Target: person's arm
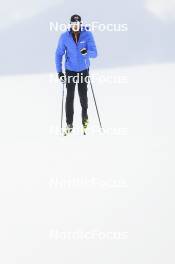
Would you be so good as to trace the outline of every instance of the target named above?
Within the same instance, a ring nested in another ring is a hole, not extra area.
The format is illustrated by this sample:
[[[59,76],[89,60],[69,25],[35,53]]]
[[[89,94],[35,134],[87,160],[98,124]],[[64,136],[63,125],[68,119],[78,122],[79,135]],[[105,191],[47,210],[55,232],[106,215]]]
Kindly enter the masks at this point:
[[[62,34],[59,40],[55,55],[55,61],[57,73],[61,73],[62,71],[62,62],[63,56],[65,53],[66,48],[65,50],[64,38],[64,34],[63,36]]]
[[[96,58],[97,56],[97,50],[94,38],[92,33],[90,31],[88,32],[87,47],[87,55],[91,58]]]

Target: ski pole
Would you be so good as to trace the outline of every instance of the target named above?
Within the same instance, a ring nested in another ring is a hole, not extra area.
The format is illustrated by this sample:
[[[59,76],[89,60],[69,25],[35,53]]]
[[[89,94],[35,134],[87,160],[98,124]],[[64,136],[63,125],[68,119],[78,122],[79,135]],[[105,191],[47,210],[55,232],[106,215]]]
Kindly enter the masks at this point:
[[[64,83],[63,81],[63,85],[62,96],[62,100],[61,113],[61,135],[63,133],[62,129],[63,117],[63,112],[64,98]]]
[[[90,76],[90,73],[89,76],[89,80],[90,84],[93,97],[96,109],[99,122],[100,128],[101,128],[101,132],[103,132],[102,124],[101,121],[98,109],[96,100],[94,91]],[[88,70],[88,74],[89,72],[89,68],[87,67],[86,58],[85,60],[86,67]]]

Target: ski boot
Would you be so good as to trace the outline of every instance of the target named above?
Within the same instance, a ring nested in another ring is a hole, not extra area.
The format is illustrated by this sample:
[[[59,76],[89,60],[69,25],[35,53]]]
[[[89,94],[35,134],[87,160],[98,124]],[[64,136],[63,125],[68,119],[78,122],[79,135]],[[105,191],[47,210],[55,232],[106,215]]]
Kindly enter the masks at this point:
[[[89,120],[88,122],[88,118],[87,118],[85,119],[84,119],[82,123],[83,125],[83,134],[86,135],[86,130],[88,126]]]
[[[71,124],[67,124],[66,131],[65,129],[64,136],[66,136],[71,133],[73,129],[73,125]]]

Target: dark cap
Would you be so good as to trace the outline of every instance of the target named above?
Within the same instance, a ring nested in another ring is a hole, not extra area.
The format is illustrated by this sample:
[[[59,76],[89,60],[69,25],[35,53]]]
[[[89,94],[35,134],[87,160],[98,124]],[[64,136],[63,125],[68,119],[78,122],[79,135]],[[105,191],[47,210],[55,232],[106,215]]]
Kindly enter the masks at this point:
[[[71,18],[70,22],[81,22],[81,17],[79,15],[75,14],[76,15],[71,16]]]

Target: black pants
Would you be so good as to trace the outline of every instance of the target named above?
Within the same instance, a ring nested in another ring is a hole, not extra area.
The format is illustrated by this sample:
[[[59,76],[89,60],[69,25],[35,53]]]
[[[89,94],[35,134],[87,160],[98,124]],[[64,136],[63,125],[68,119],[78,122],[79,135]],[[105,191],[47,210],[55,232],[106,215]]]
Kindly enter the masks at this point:
[[[78,90],[80,101],[80,102],[82,109],[82,124],[84,120],[88,118],[87,110],[88,108],[87,86],[88,80],[89,72],[90,71],[86,70],[79,72],[75,72],[67,70],[66,71],[66,86],[67,90],[66,105],[66,120],[67,124],[73,124],[74,106],[74,98],[76,82],[78,85]]]

